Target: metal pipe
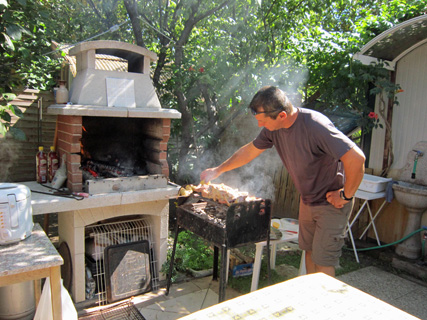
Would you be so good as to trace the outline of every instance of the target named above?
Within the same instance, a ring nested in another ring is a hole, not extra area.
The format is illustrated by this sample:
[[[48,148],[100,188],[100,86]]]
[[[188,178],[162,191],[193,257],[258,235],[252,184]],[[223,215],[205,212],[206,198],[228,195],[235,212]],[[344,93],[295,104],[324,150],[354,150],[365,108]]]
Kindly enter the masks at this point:
[[[423,156],[424,154],[424,153],[418,150],[414,150],[412,151],[416,152],[414,162],[413,171],[411,175],[411,178],[414,179],[416,178],[416,170],[418,159],[418,158]]]

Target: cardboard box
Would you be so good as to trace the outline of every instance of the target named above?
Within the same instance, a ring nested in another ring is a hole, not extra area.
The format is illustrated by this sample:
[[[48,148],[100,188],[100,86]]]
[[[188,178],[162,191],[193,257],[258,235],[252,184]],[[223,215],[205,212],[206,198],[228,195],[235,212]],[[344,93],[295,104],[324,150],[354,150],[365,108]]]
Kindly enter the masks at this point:
[[[249,263],[247,264],[241,264],[233,267],[232,272],[232,276],[235,277],[240,277],[245,276],[252,275],[253,271],[253,263]]]
[[[389,178],[385,178],[377,176],[366,174],[364,174],[364,177],[358,189],[362,191],[370,192],[372,193],[383,192],[386,188],[387,184],[393,179]]]

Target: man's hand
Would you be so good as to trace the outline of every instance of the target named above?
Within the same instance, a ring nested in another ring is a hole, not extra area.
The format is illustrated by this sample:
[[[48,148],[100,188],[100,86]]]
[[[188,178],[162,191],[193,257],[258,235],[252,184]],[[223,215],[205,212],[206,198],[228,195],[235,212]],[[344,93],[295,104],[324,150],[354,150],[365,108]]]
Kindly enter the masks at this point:
[[[207,183],[221,175],[221,172],[219,172],[218,167],[214,167],[216,168],[209,168],[203,171],[200,175],[200,180],[205,182],[206,183]]]
[[[204,170],[200,175],[201,181],[205,181],[206,183],[218,177],[223,173],[240,167],[248,163],[257,157],[266,150],[264,149],[259,149],[254,146],[252,141],[235,152],[232,156],[217,167]]]
[[[337,189],[339,190],[331,191],[327,192],[326,197],[327,201],[336,208],[341,209],[339,208],[343,208],[344,205],[349,202],[349,201],[341,199],[340,194],[341,189]]]

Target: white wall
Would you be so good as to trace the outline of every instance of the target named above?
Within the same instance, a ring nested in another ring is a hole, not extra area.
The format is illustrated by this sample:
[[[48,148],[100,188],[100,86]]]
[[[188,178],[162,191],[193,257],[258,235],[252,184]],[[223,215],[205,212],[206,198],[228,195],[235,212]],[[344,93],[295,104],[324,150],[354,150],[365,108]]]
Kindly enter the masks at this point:
[[[390,177],[396,177],[398,169],[404,166],[408,153],[418,141],[427,141],[427,44],[424,44],[411,52],[398,61],[396,69],[396,82],[405,91],[397,94],[399,105],[394,107],[393,111],[392,134],[394,157],[394,161],[389,174]],[[372,137],[369,166],[377,174],[381,171],[384,145],[385,128],[381,129],[374,129]],[[376,112],[378,112],[379,99],[377,97],[376,108]]]

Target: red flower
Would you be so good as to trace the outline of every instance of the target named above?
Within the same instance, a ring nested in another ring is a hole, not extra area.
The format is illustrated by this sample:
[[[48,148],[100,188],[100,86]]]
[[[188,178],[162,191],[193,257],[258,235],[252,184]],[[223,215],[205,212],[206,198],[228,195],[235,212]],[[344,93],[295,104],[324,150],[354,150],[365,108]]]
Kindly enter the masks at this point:
[[[396,91],[396,93],[400,93],[405,91],[402,89],[400,89]]]
[[[191,67],[188,69],[190,72],[195,70],[193,66],[189,66]]]
[[[368,115],[369,118],[374,119],[372,118],[378,119],[378,115],[374,112],[370,112]]]
[[[203,73],[205,71],[203,67],[202,66],[199,70],[199,72]]]

